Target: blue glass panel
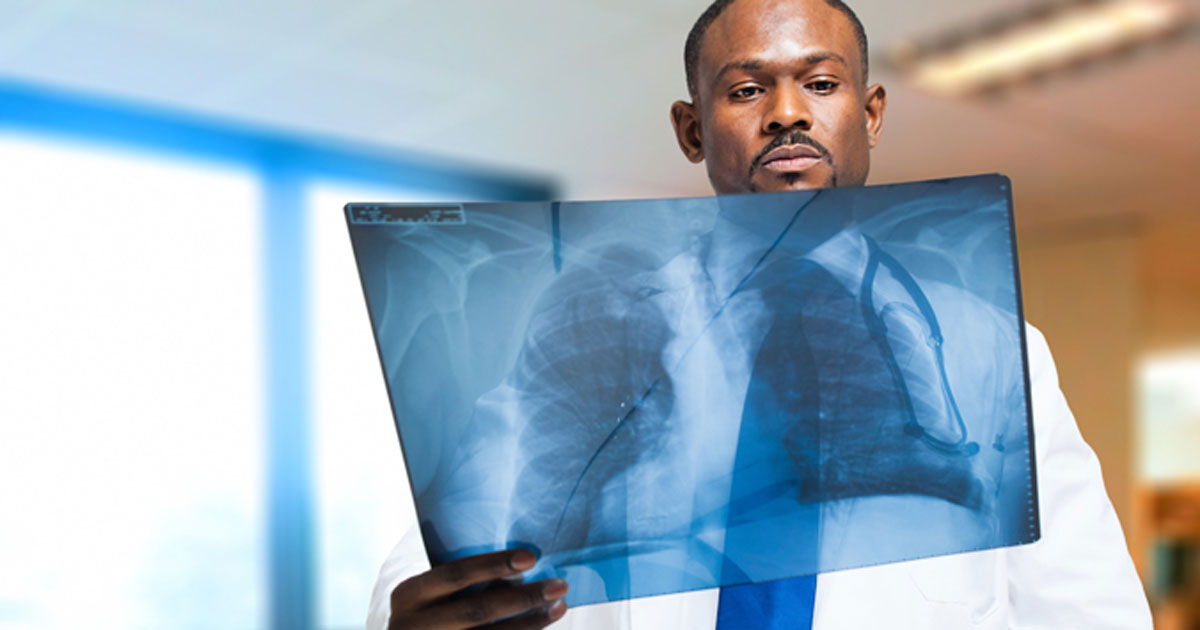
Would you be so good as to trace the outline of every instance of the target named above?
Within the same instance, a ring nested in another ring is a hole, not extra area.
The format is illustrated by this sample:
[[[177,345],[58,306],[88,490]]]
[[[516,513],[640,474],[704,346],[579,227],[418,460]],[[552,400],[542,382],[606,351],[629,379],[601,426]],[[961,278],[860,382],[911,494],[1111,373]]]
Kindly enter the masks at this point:
[[[571,582],[570,605],[751,582],[1028,542],[1038,538],[1023,331],[1016,272],[1008,180],[998,175],[910,184],[774,194],[646,201],[488,204],[360,204],[347,206],[348,220],[428,550],[434,562],[520,545],[537,550],[542,558],[530,577],[562,576]]]

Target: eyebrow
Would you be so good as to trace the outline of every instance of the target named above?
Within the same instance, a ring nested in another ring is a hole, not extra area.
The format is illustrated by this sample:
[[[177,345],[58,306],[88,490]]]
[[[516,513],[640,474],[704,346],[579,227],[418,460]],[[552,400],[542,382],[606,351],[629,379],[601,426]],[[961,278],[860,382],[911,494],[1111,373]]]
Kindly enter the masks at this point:
[[[761,70],[766,64],[759,60],[735,60],[723,65],[714,78],[718,79],[728,72],[736,70],[747,71],[754,71]],[[804,57],[803,62],[808,66],[816,65],[823,62],[832,60],[838,62],[849,68],[849,64],[843,56],[833,51],[824,51],[810,54]]]

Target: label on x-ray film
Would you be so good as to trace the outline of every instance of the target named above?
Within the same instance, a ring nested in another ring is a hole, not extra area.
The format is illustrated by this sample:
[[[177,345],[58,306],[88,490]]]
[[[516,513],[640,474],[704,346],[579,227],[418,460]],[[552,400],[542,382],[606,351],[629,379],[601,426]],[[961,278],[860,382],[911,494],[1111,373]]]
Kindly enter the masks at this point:
[[[434,225],[462,225],[466,224],[464,207],[460,204],[348,204],[347,209],[352,225],[398,225],[411,224]]]

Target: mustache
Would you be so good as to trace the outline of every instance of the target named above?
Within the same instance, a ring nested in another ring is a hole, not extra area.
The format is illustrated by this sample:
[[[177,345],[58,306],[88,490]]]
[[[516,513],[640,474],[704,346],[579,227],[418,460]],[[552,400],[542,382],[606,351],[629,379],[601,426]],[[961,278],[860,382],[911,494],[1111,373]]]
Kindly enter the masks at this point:
[[[750,172],[751,176],[760,168],[764,157],[773,150],[783,146],[794,145],[807,145],[819,152],[821,159],[827,162],[831,162],[831,153],[824,145],[799,129],[793,129],[777,136],[756,155],[750,164]]]

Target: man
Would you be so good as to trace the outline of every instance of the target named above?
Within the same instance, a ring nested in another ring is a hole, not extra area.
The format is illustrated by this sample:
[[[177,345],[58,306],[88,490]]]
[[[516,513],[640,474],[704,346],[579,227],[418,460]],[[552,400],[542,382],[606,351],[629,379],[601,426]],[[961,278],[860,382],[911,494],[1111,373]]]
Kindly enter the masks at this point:
[[[574,611],[555,628],[709,628],[739,617],[749,602],[799,601],[792,618],[786,605],[760,627],[807,627],[809,614],[815,628],[1051,628],[1150,628],[1149,612],[1101,481],[1097,460],[1081,438],[1061,393],[1045,341],[1035,330],[1028,330],[1043,539],[1032,545],[822,574],[815,587],[791,579],[763,589],[755,585],[590,606]],[[870,150],[880,139],[886,102],[884,87],[867,83],[867,41],[855,14],[838,0],[718,0],[701,16],[688,39],[685,56],[691,101],[672,104],[671,117],[680,147],[689,161],[705,163],[716,194],[864,185],[868,175]],[[509,630],[545,627],[567,614],[561,599],[569,586],[558,580],[483,590],[471,587],[518,575],[536,562],[530,551],[507,551],[468,558],[427,570],[418,535],[410,533],[383,567],[368,624],[371,629],[488,627]]]

